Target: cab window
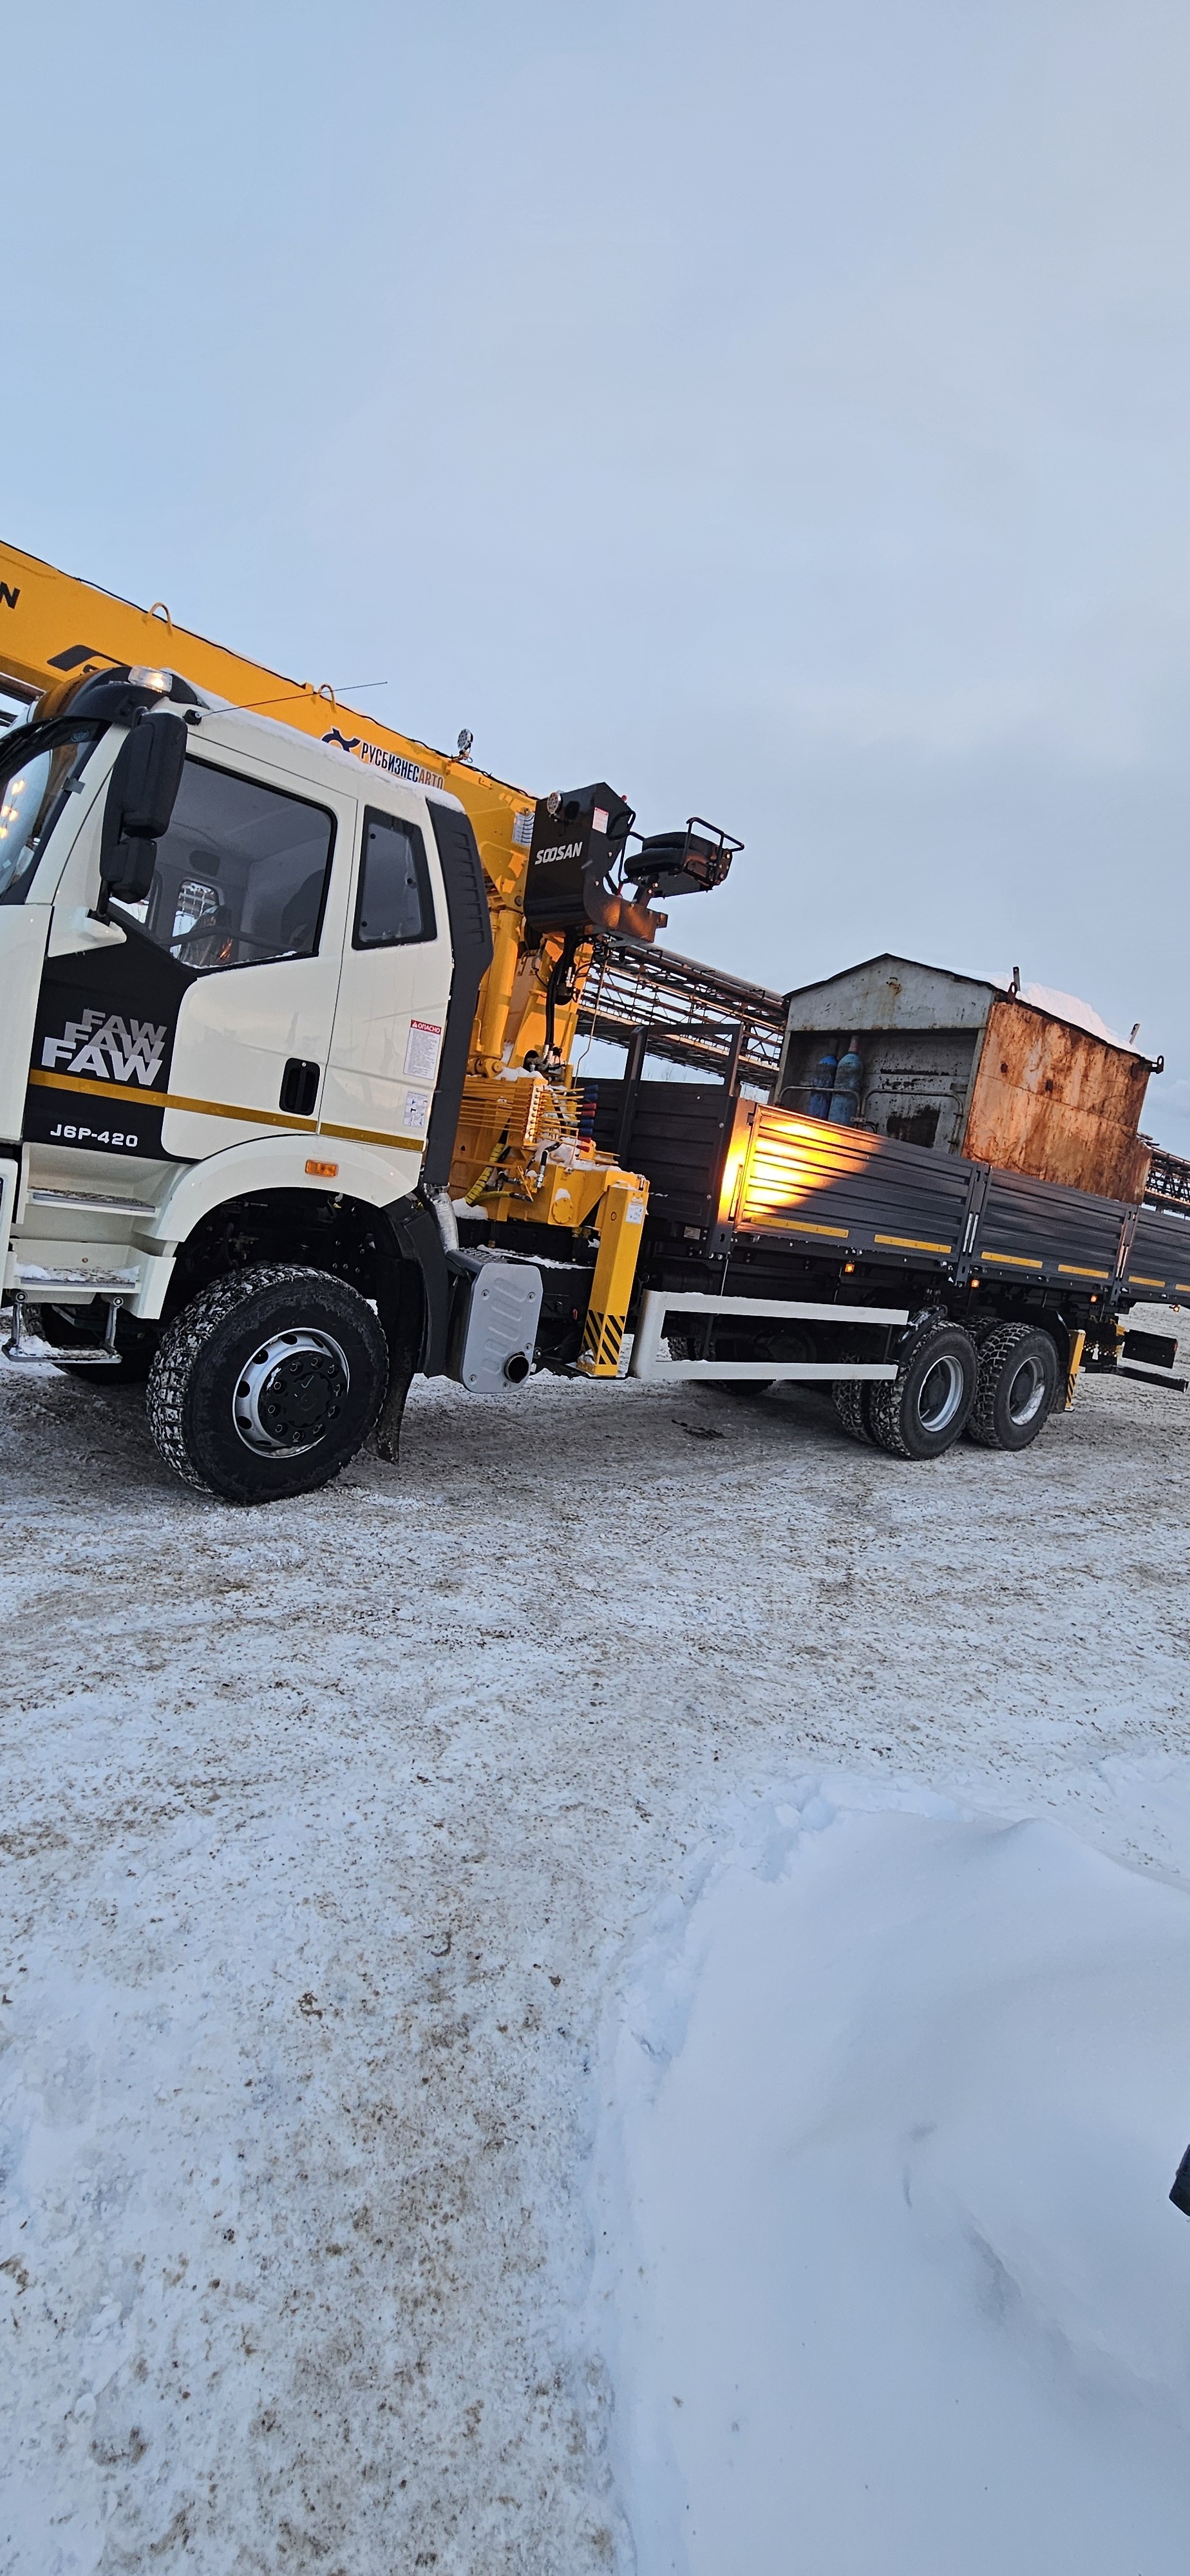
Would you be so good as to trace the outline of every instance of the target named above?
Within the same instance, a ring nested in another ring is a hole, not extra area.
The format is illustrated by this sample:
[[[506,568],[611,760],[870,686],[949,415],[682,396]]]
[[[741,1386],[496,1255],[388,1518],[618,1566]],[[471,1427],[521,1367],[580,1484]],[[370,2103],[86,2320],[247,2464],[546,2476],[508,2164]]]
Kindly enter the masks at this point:
[[[434,939],[436,928],[423,837],[419,827],[389,813],[366,808],[353,938],[355,948],[370,948]]]
[[[129,918],[187,968],[202,973],[316,953],[335,837],[333,816],[307,800],[189,757],[168,833],[158,844],[155,872],[146,902],[132,906],[112,900],[112,916]]]
[[[16,729],[0,746],[0,902],[19,903],[26,899],[41,857],[70,790],[80,784],[83,768],[102,728],[93,723],[60,721]]]

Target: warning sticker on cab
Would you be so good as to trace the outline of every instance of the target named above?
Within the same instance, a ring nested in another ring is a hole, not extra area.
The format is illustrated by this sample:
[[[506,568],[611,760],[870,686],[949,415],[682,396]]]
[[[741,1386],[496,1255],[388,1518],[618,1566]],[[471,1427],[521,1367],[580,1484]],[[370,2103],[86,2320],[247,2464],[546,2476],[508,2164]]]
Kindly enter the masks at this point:
[[[440,1024],[433,1024],[414,1019],[411,1023],[405,1052],[404,1069],[406,1075],[419,1079],[433,1079],[436,1072],[442,1029]]]

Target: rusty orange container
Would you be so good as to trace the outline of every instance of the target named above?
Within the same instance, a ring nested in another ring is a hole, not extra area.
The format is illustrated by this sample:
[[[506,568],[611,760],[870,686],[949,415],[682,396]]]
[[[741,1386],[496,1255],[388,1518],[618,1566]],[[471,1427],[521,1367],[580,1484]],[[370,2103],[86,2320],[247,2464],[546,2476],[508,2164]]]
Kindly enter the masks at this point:
[[[1140,1201],[1150,1156],[1137,1131],[1151,1067],[1148,1060],[1028,1003],[1000,997],[990,1008],[973,1081],[962,1150],[970,1158],[1110,1198]]]

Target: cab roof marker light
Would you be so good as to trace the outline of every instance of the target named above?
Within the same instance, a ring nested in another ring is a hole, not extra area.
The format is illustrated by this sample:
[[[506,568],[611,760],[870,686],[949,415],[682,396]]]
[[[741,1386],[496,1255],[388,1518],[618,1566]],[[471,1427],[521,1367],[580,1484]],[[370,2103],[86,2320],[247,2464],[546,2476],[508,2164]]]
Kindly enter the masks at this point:
[[[129,671],[128,677],[131,685],[165,695],[170,694],[172,686],[172,673],[158,666],[133,666]]]

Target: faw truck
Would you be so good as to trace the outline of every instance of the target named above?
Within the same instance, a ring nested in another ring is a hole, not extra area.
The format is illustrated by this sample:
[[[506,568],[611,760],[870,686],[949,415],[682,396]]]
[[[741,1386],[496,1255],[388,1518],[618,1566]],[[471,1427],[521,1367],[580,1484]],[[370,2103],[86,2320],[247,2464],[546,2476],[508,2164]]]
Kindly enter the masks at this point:
[[[991,1449],[1023,1451],[1073,1394],[1082,1367],[1132,1366],[1172,1384],[1173,1342],[1123,1323],[1132,1307],[1190,1297],[1190,1215],[1147,1199],[1138,1121],[1151,1064],[1132,1049],[1099,1080],[1080,1057],[1076,1101],[1023,997],[991,997],[959,1065],[980,1064],[1029,1100],[992,1158],[967,1117],[914,1129],[935,1061],[956,1085],[945,1048],[919,1045],[902,1125],[815,1091],[807,1064],[822,1031],[792,1009],[772,1099],[758,1098],[740,1042],[711,1082],[643,1079],[665,1030],[641,1019],[620,1081],[583,1084],[571,1066],[575,1040],[607,962],[657,957],[658,902],[721,884],[741,844],[703,820],[643,838],[627,800],[605,782],[536,798],[451,758],[339,708],[331,691],[298,686],[13,551],[0,548],[0,675],[15,716],[0,740],[0,1235],[9,1358],[144,1387],[152,1439],[182,1478],[240,1505],[304,1493],[327,1483],[370,1438],[394,1461],[407,1390],[418,1372],[513,1402],[535,1370],[765,1387],[788,1380],[829,1385],[846,1428],[898,1459],[936,1459],[964,1433]],[[1110,1146],[1111,1188],[1046,1177],[1037,1156],[1076,1130],[1094,1184]]]

